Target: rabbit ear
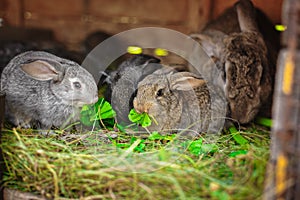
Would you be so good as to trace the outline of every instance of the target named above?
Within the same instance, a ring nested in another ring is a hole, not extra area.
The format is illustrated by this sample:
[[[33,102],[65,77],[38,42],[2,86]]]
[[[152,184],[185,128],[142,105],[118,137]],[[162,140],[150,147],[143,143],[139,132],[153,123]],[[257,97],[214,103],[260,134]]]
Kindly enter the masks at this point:
[[[209,35],[201,34],[195,33],[197,34],[191,34],[190,37],[191,37],[201,44],[202,48],[205,50],[206,54],[210,57],[215,57],[219,58],[221,55],[222,51],[224,47],[223,43],[223,39],[227,36],[223,33],[219,31],[215,31],[212,33],[218,37],[212,37]]]
[[[255,12],[255,8],[250,0],[241,0],[234,6],[236,6],[237,14],[240,28],[242,32],[251,31],[259,32],[259,30],[257,26]]]
[[[216,49],[216,45],[213,41],[212,38],[206,35],[202,34],[197,34],[197,33],[195,34],[191,34],[190,36],[201,44],[203,48],[208,55],[208,56],[212,57],[210,56],[215,56],[215,54],[214,50]]]
[[[256,86],[260,86],[262,77],[263,75],[263,69],[262,65],[258,65],[257,68],[257,70],[254,76],[254,80],[257,80],[255,82]]]
[[[206,81],[197,77],[194,75],[190,73],[177,73],[174,78],[176,80],[171,84],[171,88],[173,89],[180,90],[191,90],[191,89],[199,87],[207,83],[206,82]],[[178,74],[178,78],[177,76]]]
[[[37,80],[43,81],[52,80],[58,80],[59,76],[59,73],[53,66],[46,62],[44,61],[39,60],[26,64],[22,65],[21,68],[22,70],[33,78]]]

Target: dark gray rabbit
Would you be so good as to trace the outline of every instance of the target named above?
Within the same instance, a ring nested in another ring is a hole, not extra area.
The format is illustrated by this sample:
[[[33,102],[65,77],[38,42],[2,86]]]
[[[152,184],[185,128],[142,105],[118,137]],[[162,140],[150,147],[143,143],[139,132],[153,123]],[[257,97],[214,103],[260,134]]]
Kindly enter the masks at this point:
[[[96,84],[91,74],[75,62],[61,58],[49,53],[41,51],[28,51],[13,58],[4,69],[1,76],[1,88],[6,94],[6,117],[13,125],[28,128],[34,125],[41,129],[49,129],[53,126],[60,127],[68,123],[73,122],[79,119],[80,109],[85,104],[92,104],[98,101],[98,92]]]
[[[242,123],[247,123],[253,120],[259,111],[267,107],[270,109],[272,98],[273,79],[276,66],[276,60],[279,40],[278,36],[271,23],[263,13],[254,7],[251,1],[247,0],[239,0],[234,7],[228,10],[216,20],[206,26],[201,34],[194,34],[191,36],[199,41],[209,56],[211,56],[222,73],[223,85],[230,111],[230,116]],[[258,22],[264,21],[263,27]]]
[[[109,87],[106,93],[106,99],[108,99],[117,113],[117,118],[119,122],[129,122],[128,117],[129,112],[131,108],[133,108],[132,102],[137,88],[138,83],[147,75],[148,75],[163,66],[159,64],[160,60],[152,56],[142,54],[138,55],[135,55],[127,60],[121,63],[117,70],[110,73],[108,79],[109,77],[108,83]]]

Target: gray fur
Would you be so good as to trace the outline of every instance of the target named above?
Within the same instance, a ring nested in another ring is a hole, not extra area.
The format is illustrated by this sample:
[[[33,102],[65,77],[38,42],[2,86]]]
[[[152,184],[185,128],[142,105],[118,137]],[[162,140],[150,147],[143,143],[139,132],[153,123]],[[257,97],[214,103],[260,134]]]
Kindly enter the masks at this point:
[[[28,51],[13,58],[4,69],[1,78],[1,88],[6,94],[6,116],[7,120],[16,126],[28,128],[35,124],[42,129],[50,129],[52,126],[59,127],[71,122],[78,121],[81,107],[85,104],[94,104],[98,99],[98,93],[96,84],[91,74],[86,70],[76,63],[72,61],[58,57],[49,53],[41,51]],[[40,66],[51,66],[50,74],[43,75],[39,78],[35,77],[39,72]],[[78,88],[75,87],[74,82],[79,82],[82,87]],[[25,72],[28,65],[30,69]],[[32,65],[37,62],[36,66]],[[32,73],[32,69],[36,74]]]
[[[136,55],[122,63],[117,70],[110,73],[110,81],[108,93],[110,95],[106,95],[106,98],[111,101],[112,106],[117,113],[117,118],[119,122],[130,123],[128,117],[129,111],[133,108],[132,105],[133,98],[135,94],[137,87],[138,83],[146,76],[150,74],[163,66],[159,64],[160,60],[154,57],[147,55],[142,54],[140,55]]]

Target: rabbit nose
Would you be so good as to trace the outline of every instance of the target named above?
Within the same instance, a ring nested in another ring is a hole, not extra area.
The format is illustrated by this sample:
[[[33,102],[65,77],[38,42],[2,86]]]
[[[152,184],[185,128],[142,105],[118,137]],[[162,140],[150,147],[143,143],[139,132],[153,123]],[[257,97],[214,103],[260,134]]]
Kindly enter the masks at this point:
[[[148,112],[150,108],[150,107],[147,103],[143,105],[139,104],[135,99],[133,102],[133,104],[135,109],[137,113],[141,113],[139,114],[146,112],[144,113],[148,113]]]
[[[139,114],[144,113],[148,113],[149,110],[150,109],[144,106],[138,106],[136,107],[135,108],[136,112],[141,113]]]
[[[135,109],[137,113],[142,113],[142,109],[140,105],[135,98],[133,102],[134,109]]]
[[[98,95],[93,96],[95,97],[91,97],[90,102],[90,104],[93,104],[97,102],[98,100]]]
[[[98,95],[96,95],[93,100],[93,103],[96,103],[98,100]]]

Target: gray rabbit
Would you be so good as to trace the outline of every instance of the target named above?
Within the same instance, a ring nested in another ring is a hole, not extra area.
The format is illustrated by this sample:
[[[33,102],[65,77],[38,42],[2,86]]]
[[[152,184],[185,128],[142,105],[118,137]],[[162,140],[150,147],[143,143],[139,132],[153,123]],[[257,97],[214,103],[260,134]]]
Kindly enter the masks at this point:
[[[223,128],[225,116],[226,116],[226,104],[221,90],[216,87],[210,88],[211,86],[203,79],[197,75],[189,72],[177,72],[173,70],[168,70],[164,69],[160,69],[145,77],[138,85],[137,95],[134,99],[133,104],[136,111],[140,113],[147,113],[154,119],[149,129],[151,131],[171,131],[180,132],[183,130],[192,135],[196,135],[200,132],[217,132]]]
[[[137,87],[138,83],[146,76],[152,73],[156,70],[163,67],[159,64],[160,60],[152,56],[141,54],[139,55],[135,55],[121,63],[117,70],[109,73],[109,80],[107,81],[109,86],[105,96],[108,101],[110,101],[114,109],[117,113],[118,122],[129,123],[128,117],[129,111],[133,108],[132,103]]]
[[[97,86],[91,74],[75,62],[61,58],[49,53],[41,51],[28,51],[13,58],[4,69],[1,76],[1,88],[6,94],[6,117],[8,121],[17,126],[28,128],[34,125],[41,129],[49,129],[53,126],[60,127],[68,123],[74,122],[79,119],[80,109],[85,104],[92,104],[98,101],[98,93]]]
[[[211,56],[222,73],[223,86],[229,106],[230,112],[230,116],[242,123],[247,123],[253,120],[256,115],[263,109],[267,108],[269,113],[272,97],[273,78],[275,71],[277,53],[279,40],[276,32],[268,19],[262,12],[255,8],[250,0],[241,0],[236,3],[235,7],[228,10],[216,20],[206,26],[203,30],[201,34],[194,34],[191,36],[199,41],[209,56]],[[264,21],[263,27],[258,22]]]

